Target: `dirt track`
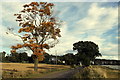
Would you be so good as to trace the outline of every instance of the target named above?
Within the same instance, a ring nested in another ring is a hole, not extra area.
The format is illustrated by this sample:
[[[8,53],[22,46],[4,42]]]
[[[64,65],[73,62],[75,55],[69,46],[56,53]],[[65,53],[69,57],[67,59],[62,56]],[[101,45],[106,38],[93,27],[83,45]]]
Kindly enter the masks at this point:
[[[55,73],[49,74],[46,75],[39,78],[34,79],[34,80],[61,80],[65,79],[72,78],[75,73],[79,71],[79,69],[82,69],[82,67],[79,67],[75,69],[72,69],[65,71]],[[29,80],[33,80],[33,79],[29,79]]]

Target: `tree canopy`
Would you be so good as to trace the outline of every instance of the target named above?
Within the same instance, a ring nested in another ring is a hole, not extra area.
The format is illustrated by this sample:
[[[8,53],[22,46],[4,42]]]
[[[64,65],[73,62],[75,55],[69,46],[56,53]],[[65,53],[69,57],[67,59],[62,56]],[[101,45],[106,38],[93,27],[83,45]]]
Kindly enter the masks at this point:
[[[40,61],[42,61],[44,58],[44,54],[46,53],[45,50],[48,49],[49,49],[55,46],[58,42],[58,37],[61,37],[60,32],[61,32],[59,28],[60,26],[61,21],[56,19],[53,14],[53,8],[54,4],[53,3],[41,2],[30,2],[32,3],[23,5],[23,10],[20,11],[20,13],[16,14],[13,15],[16,16],[16,21],[18,21],[20,28],[18,31],[19,35],[15,34],[13,35],[16,35],[20,37],[23,42],[23,44],[18,44],[14,46],[11,46],[12,50],[10,51],[13,53],[15,53],[17,49],[18,50],[22,48],[26,48],[32,51],[33,53],[33,58],[38,59]]]
[[[21,27],[18,31],[18,33],[20,33],[24,32],[24,35],[23,36],[19,35],[18,36],[22,39],[23,43],[24,44],[18,44],[14,46],[10,47],[12,48],[11,52],[15,53],[17,49],[25,47],[31,50],[36,57],[38,57],[39,60],[39,56],[43,55],[45,52],[44,48],[45,49],[49,49],[55,46],[55,44],[56,43],[47,41],[51,39],[57,40],[57,37],[61,37],[60,32],[59,25],[60,27],[60,22],[53,17],[52,14],[53,13],[52,9],[54,5],[53,3],[41,2],[40,3],[36,2],[31,2],[30,4],[26,4],[23,6],[24,8],[19,14],[15,14],[15,16],[17,16],[16,22],[17,21],[19,22],[19,26]]]
[[[75,55],[79,58],[76,58],[80,61],[82,61],[82,64],[87,65],[91,64],[90,63],[90,61],[92,61],[97,57],[102,56],[100,52],[99,54],[99,49],[98,45],[93,42],[89,41],[80,41],[73,44],[73,50],[77,50],[79,52]]]

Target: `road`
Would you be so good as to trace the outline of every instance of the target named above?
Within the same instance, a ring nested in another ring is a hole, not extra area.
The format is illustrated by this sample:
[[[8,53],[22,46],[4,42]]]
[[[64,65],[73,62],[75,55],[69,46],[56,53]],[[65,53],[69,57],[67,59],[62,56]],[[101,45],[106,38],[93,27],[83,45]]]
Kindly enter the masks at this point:
[[[79,68],[72,69],[65,71],[58,72],[56,73],[48,74],[39,78],[33,79],[36,80],[61,80],[65,79],[72,78],[75,73],[79,71],[79,69],[82,69],[82,67],[77,67]],[[30,79],[28,80],[33,80],[31,79]]]

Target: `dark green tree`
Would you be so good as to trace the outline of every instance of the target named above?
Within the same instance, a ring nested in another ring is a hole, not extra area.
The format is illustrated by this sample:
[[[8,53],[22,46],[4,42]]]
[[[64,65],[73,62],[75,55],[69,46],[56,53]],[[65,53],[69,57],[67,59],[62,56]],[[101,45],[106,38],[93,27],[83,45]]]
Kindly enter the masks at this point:
[[[44,54],[45,59],[42,61],[45,63],[50,63],[49,60],[51,57],[47,52],[46,54]]]
[[[17,52],[13,53],[11,52],[10,56],[9,57],[9,61],[12,62],[19,62],[20,61],[19,58],[19,54]]]
[[[75,61],[75,55],[72,53],[68,53],[64,55],[65,64],[70,65],[72,67],[74,67]]]
[[[90,61],[94,61],[96,57],[102,56],[100,52],[99,54],[99,49],[98,45],[93,42],[89,41],[80,41],[73,44],[73,50],[77,50],[78,52],[76,55],[77,60],[82,62],[83,65],[88,66],[90,65]]]
[[[0,62],[5,62],[5,56],[6,52],[4,51],[2,52],[0,52]]]
[[[28,56],[26,52],[22,52],[24,53],[19,53],[19,58],[20,62],[27,61],[28,61]]]

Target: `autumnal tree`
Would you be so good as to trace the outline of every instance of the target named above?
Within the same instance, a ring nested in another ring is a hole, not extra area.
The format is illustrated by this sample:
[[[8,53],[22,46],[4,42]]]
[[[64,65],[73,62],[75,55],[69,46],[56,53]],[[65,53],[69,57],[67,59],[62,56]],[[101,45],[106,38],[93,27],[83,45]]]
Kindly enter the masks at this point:
[[[16,36],[18,36],[22,39],[23,43],[24,44],[18,44],[14,46],[11,46],[12,49],[11,52],[14,53],[18,50],[22,48],[26,48],[32,51],[33,52],[32,56],[34,59],[34,70],[37,71],[38,63],[38,62],[43,60],[44,58],[44,54],[46,53],[45,50],[49,49],[55,46],[58,42],[58,38],[61,37],[60,33],[60,29],[59,29],[61,22],[61,21],[56,19],[53,15],[53,8],[54,4],[53,3],[41,2],[40,3],[36,2],[30,2],[32,3],[23,5],[23,10],[19,12],[21,13],[15,14],[13,15],[17,17],[16,20],[17,21],[18,21],[20,28],[18,31],[19,35]],[[16,35],[15,33],[14,35]]]

